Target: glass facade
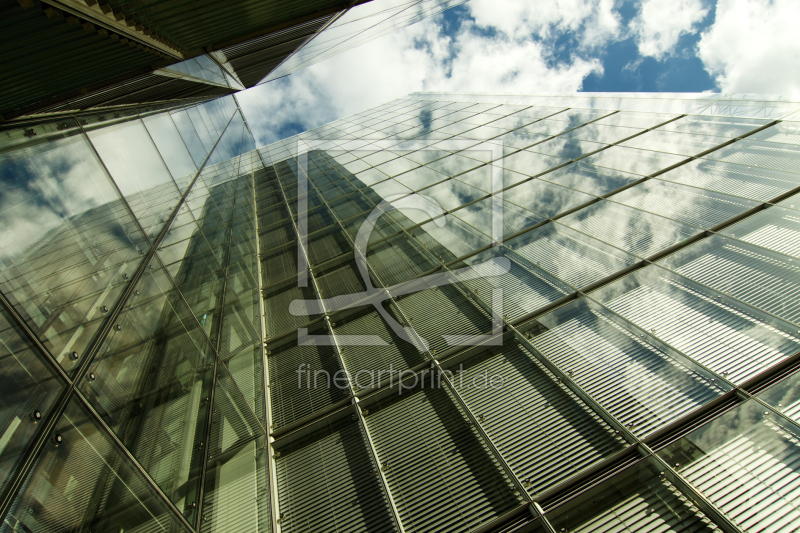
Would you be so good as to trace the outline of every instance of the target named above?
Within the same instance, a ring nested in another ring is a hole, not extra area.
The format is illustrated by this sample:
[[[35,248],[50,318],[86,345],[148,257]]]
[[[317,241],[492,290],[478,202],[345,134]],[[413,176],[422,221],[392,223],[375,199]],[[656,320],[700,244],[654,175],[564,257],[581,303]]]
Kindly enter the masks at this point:
[[[192,532],[387,531],[795,531],[798,523],[800,434],[800,160],[797,143],[799,101],[755,95],[597,94],[525,96],[415,94],[258,149],[234,98],[121,117],[78,116],[5,130],[0,149],[0,311],[3,393],[0,402],[0,531]]]

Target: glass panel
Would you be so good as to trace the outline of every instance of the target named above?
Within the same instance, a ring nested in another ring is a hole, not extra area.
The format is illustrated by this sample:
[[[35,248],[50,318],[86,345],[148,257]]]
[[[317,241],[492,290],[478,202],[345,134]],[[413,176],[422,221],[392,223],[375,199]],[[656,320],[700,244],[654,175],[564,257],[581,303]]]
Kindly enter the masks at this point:
[[[334,423],[304,439],[281,448],[276,464],[282,530],[313,533],[325,531],[374,531],[386,532],[397,531],[388,498],[376,470],[387,467],[377,465],[369,450],[363,429],[358,422]]]
[[[566,137],[574,139],[578,139],[600,143],[612,144],[633,136],[644,130],[637,128],[612,126],[599,123],[591,123],[563,134],[562,137]]]
[[[794,173],[800,173],[800,145],[743,140],[709,154],[704,158],[739,164]]]
[[[686,160],[683,156],[619,146],[612,146],[611,148],[585,158],[582,162],[644,176],[649,175]]]
[[[757,213],[721,231],[722,234],[796,258],[800,258],[800,213],[794,210],[783,207],[775,206]]]
[[[2,154],[0,164],[0,283],[4,294],[65,370],[70,371],[74,369],[97,331],[136,269],[148,247],[134,220],[84,136],[73,133],[42,138]]]
[[[622,439],[567,388],[558,384],[553,376],[523,347],[511,338],[503,347],[488,351],[459,364],[452,381],[466,403],[530,495],[538,494],[574,475],[592,464],[624,447]]]
[[[523,234],[506,242],[505,246],[514,252],[560,280],[576,288],[585,287],[633,264],[636,260],[633,256],[575,231],[565,226],[551,223]]]
[[[346,404],[350,396],[347,378],[331,345],[298,344],[295,335],[292,340],[278,341],[269,344],[267,354],[269,369],[272,426],[270,430],[280,429],[299,422],[310,420],[314,414],[324,409],[330,410],[333,406]],[[311,327],[308,332],[313,335],[327,335],[323,329]]]
[[[772,143],[800,144],[800,124],[796,122],[779,122],[749,137],[752,140],[774,142]]]
[[[654,179],[646,181],[610,197],[611,200],[642,210],[647,211],[691,225],[702,228],[713,228],[720,225],[737,215],[757,206],[758,202],[713,192]]]
[[[636,328],[632,328],[595,303],[582,298],[536,318],[531,342],[538,350],[569,375],[582,388],[632,432],[641,438],[703,405],[730,389],[727,385],[712,382],[710,373],[701,373],[688,364],[684,358],[655,341],[649,343]]]
[[[454,216],[449,214],[424,224],[418,229],[412,230],[419,241],[435,256],[444,263],[459,257],[465,256],[481,248],[491,244],[491,239]],[[417,235],[422,232],[426,232],[427,236]]]
[[[537,178],[517,185],[503,192],[504,198],[528,210],[549,218],[591,201],[596,198],[575,190],[550,183]]]
[[[444,210],[452,210],[458,207],[476,200],[486,195],[485,192],[468,185],[457,180],[449,180],[419,191],[420,194],[430,197],[437,201]]]
[[[745,381],[800,350],[800,338],[793,333],[796,329],[769,315],[656,266],[651,266],[633,273],[590,294],[595,299],[654,337],[668,344],[720,375],[735,383]]]
[[[695,281],[791,322],[798,323],[800,319],[800,263],[789,257],[726,237],[714,235],[679,251],[663,259],[659,263]]]
[[[57,398],[65,388],[65,384],[45,360],[43,355],[25,338],[24,334],[5,310],[0,307],[0,382],[0,456],[0,490],[4,490],[17,469],[28,447],[44,421],[50,414]]]
[[[355,315],[336,319],[334,332],[342,347],[342,356],[346,369],[352,377],[355,389],[369,389],[396,377],[395,373],[421,364],[427,361],[427,357],[420,351],[419,347],[398,336],[374,308],[370,307],[360,311]],[[386,310],[398,324],[402,321],[390,306]],[[365,343],[359,344],[358,336],[364,336]]]
[[[658,454],[743,530],[792,531],[800,519],[800,497],[798,493],[798,464],[800,460],[800,446],[795,436],[800,428],[754,401],[750,400],[697,429],[662,450]]]
[[[580,494],[545,515],[556,530],[583,533],[602,531],[634,531],[644,533],[680,532],[687,531],[702,533],[723,531],[707,517],[691,499],[659,473],[658,469],[647,461],[642,461]]]
[[[88,131],[89,138],[144,230],[151,235],[159,231],[175,206],[181,194],[143,123],[139,120]]]
[[[640,179],[640,176],[601,167],[596,167],[579,161],[540,176],[539,179],[554,183],[593,195],[604,195]]]
[[[506,157],[496,163],[506,169],[512,170],[526,176],[534,176],[545,172],[550,169],[568,162],[568,160],[527,151],[524,150]],[[511,185],[504,176],[504,187]]]
[[[678,244],[695,235],[699,234],[702,230],[620,204],[604,200],[561,218],[559,222],[598,239],[623,249],[632,254],[645,258],[649,257],[665,249]]]
[[[576,159],[605,148],[609,145],[591,141],[572,139],[562,136],[545,141],[527,149],[530,151],[558,157],[564,159]]]
[[[272,530],[268,473],[268,458],[265,444],[263,438],[213,457],[208,462],[204,495],[203,513],[200,531],[204,533],[223,533],[231,531],[246,531],[252,533],[266,533]]]
[[[193,123],[188,111],[171,112],[171,116],[185,144],[191,155],[193,162],[198,168],[202,165],[211,149],[211,145],[204,144]]]
[[[265,437],[265,431],[252,411],[232,377],[223,363],[217,362],[217,377],[215,387],[210,433],[203,447],[209,455],[209,459],[219,458],[248,443],[257,438]]]
[[[418,190],[447,179],[447,176],[426,167],[422,167],[400,175],[395,178],[396,180],[412,190]]]
[[[479,231],[490,236],[499,229],[500,236],[506,237],[546,220],[544,216],[532,212],[504,200],[498,202],[496,197],[489,197],[455,211],[453,215],[466,222]],[[501,224],[499,228],[494,227],[495,220],[499,220]]]
[[[80,386],[84,394],[111,426],[126,446],[163,490],[180,509],[196,500],[203,449],[207,403],[210,392],[213,351],[200,327],[210,334],[216,330],[217,313],[210,313],[202,327],[194,318],[158,261],[154,259],[137,285],[126,307],[117,320]]]
[[[101,533],[117,533],[121,531],[139,531],[190,532],[171,511],[111,440],[76,400],[72,400],[56,427],[52,438],[44,447],[19,495],[15,499],[4,521],[13,531],[87,531]],[[188,505],[184,516],[191,522],[193,511]]]
[[[661,130],[672,131],[692,134],[709,135],[732,138],[744,135],[770,122],[764,119],[719,117],[711,116],[707,117],[693,115],[683,117],[662,126],[657,129]]]
[[[146,128],[181,192],[184,192],[197,172],[198,168],[192,158],[169,113],[163,113],[143,118],[144,123]]]
[[[622,111],[598,120],[595,124],[602,125],[610,125],[640,128],[651,128],[656,126],[676,117],[676,115],[672,115],[651,113],[638,113]]]
[[[766,202],[800,186],[800,175],[748,166],[718,162],[700,159],[686,164],[658,176],[659,179],[755,200]]]
[[[628,140],[620,145],[623,146],[689,156],[694,156],[700,153],[715,148],[728,140],[723,137],[716,137],[703,135],[665,131],[658,129],[643,134]]]
[[[383,463],[388,484],[403,523],[410,524],[418,531],[461,531],[474,529],[514,508],[522,502],[522,496],[512,491],[513,486],[501,471],[497,462],[482,441],[476,428],[472,427],[445,388],[430,388],[392,396],[381,404],[370,405],[366,421],[378,455]]]
[[[796,422],[800,422],[800,374],[796,372],[786,377],[759,394],[758,398],[770,405],[777,411]]]
[[[493,322],[489,314],[455,285],[443,285],[422,290],[397,298],[396,301],[403,318],[400,324],[404,326],[411,326],[423,341],[427,343],[431,352],[439,358],[463,345],[476,341],[476,336],[491,334]],[[395,316],[402,316],[399,312]]]

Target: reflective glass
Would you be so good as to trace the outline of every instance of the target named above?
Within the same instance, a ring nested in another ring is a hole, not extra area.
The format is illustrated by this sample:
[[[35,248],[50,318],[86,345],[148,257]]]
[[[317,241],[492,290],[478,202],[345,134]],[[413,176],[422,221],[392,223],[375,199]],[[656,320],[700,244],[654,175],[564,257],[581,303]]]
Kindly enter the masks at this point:
[[[659,263],[691,279],[770,313],[785,320],[796,323],[800,320],[800,263],[790,257],[730,238],[714,235],[681,250],[663,259]]]
[[[181,192],[185,191],[198,169],[187,148],[185,140],[181,138],[180,134],[169,113],[163,113],[144,118],[143,121],[151,137]]]
[[[651,179],[614,195],[609,199],[644,211],[648,211],[690,225],[702,228],[713,228],[721,225],[731,218],[757,206],[759,202],[660,180]]]
[[[506,247],[565,283],[576,288],[585,287],[631,265],[636,261],[634,257],[626,253],[564,226],[551,223],[536,228],[506,242]]]
[[[623,448],[624,444],[617,434],[567,389],[559,385],[554,378],[526,348],[511,339],[499,347],[486,351],[463,362],[456,367],[452,382],[493,442],[498,448],[530,495],[534,495],[563,481],[603,458]]]
[[[622,146],[689,156],[695,156],[702,152],[713,149],[727,141],[724,137],[709,136],[692,133],[682,133],[667,131],[663,131],[659,129],[647,132],[621,143]]]
[[[663,125],[658,128],[658,130],[672,131],[693,134],[717,136],[729,138],[735,138],[746,134],[769,123],[769,120],[762,119],[717,117],[711,116],[708,117],[689,115]]]
[[[607,168],[593,166],[579,161],[540,176],[539,179],[554,183],[593,195],[603,195],[625,186],[641,178],[640,176]]]
[[[64,369],[70,371],[76,367],[96,332],[133,274],[149,246],[86,138],[74,131],[66,134],[40,138],[1,154],[0,166],[0,261],[3,267],[0,276],[2,291]]]
[[[267,361],[269,366],[271,409],[272,431],[286,427],[299,425],[312,419],[312,415],[322,410],[331,410],[349,403],[348,381],[331,344],[316,343],[312,340],[305,340],[299,345],[296,334],[294,338],[278,340],[267,345]],[[318,338],[329,339],[327,331],[318,327],[310,327],[308,333]]]
[[[281,530],[298,532],[345,531],[365,530],[370,531],[393,532],[399,531],[394,520],[388,496],[377,472],[378,467],[386,470],[386,466],[377,464],[369,449],[363,427],[357,422],[353,422],[348,419],[331,424],[302,440],[290,443],[280,448],[280,456],[276,460],[277,481],[279,488],[279,503],[281,512],[285,517],[281,522]]]
[[[632,254],[645,258],[670,247],[679,244],[689,238],[700,233],[700,229],[613,202],[602,200],[559,219],[559,223],[563,224],[627,251]]]
[[[212,298],[208,315],[198,324],[161,265],[154,259],[138,282],[126,306],[116,321],[80,386],[81,391],[118,435],[120,439],[179,509],[197,499],[202,456],[196,453],[206,439],[204,423],[209,406],[206,399],[210,396],[213,350],[205,335],[216,336],[214,326],[219,317]]]
[[[800,339],[795,328],[767,314],[669,271],[653,265],[630,274],[591,293],[590,296],[655,338],[665,343],[734,383],[742,383],[800,350]]]
[[[21,491],[13,502],[4,522],[13,531],[83,531],[114,533],[121,531],[138,531],[191,532],[178,519],[101,427],[74,398],[54,429],[53,436],[45,445]],[[175,502],[189,522],[193,519],[191,496],[186,495]]]
[[[792,209],[779,206],[774,206],[756,213],[737,223],[724,229],[721,233],[730,237],[784,254],[800,260],[800,213]]]
[[[706,516],[695,502],[661,474],[658,468],[649,461],[642,461],[579,494],[545,515],[556,530],[583,533],[599,531],[635,531],[644,533],[693,531],[698,532],[718,532],[723,531]]]
[[[201,531],[217,533],[232,531],[271,532],[272,523],[269,492],[268,465],[268,453],[263,439],[253,441],[210,458],[206,474]]]
[[[142,121],[135,121],[89,131],[88,137],[144,230],[149,234],[158,233],[175,206],[181,194]]]
[[[562,137],[609,144],[618,142],[635,135],[643,131],[642,129],[607,125],[600,123],[591,123],[563,134]]]
[[[619,146],[612,146],[611,148],[585,158],[582,162],[644,176],[649,175],[686,160],[687,157],[670,154]]]
[[[44,355],[37,350],[5,310],[0,307],[0,360],[2,364],[0,374],[0,389],[3,393],[0,397],[0,489],[4,490],[20,464],[28,447],[46,419],[51,413],[57,398],[66,386],[47,362]]]
[[[658,176],[659,180],[664,180],[731,195],[766,202],[800,186],[800,175],[787,172],[783,172],[742,165],[699,159],[680,166]]]
[[[457,180],[448,180],[421,190],[418,193],[433,198],[444,210],[451,210],[476,200],[486,195],[485,192],[468,185]]]
[[[800,145],[755,141],[746,139],[734,143],[719,150],[706,155],[705,158],[715,160],[787,172],[800,173]]]
[[[684,436],[657,453],[667,462],[688,482],[713,503],[738,526],[745,530],[769,528],[774,531],[792,531],[800,518],[798,490],[798,460],[800,456],[800,445],[795,437],[800,429],[752,399]]]
[[[556,185],[540,179],[533,179],[525,182],[503,191],[504,198],[528,210],[546,217],[552,217],[595,199],[595,197],[569,188]]]
[[[641,337],[640,331],[619,320],[599,305],[586,299],[578,299],[535,319],[536,328],[532,332],[531,342],[535,348],[566,373],[584,390],[633,433],[641,438],[714,399],[732,387],[711,380],[711,374],[692,367],[685,359],[657,341]]]
[[[383,470],[403,524],[412,524],[417,530],[469,530],[503,514],[521,503],[522,496],[510,490],[510,483],[486,448],[476,428],[472,427],[453,399],[449,390],[442,388],[429,388],[392,396],[382,403],[370,406],[366,422],[378,455],[389,466]]]

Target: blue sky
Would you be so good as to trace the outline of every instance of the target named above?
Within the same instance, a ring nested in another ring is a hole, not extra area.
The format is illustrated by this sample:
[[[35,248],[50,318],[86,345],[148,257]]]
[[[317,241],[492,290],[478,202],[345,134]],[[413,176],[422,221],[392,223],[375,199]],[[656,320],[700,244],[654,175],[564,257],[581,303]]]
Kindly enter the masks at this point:
[[[584,91],[645,92],[735,92],[781,94],[800,93],[800,41],[794,37],[800,17],[800,3],[796,0],[473,0],[282,78],[238,94],[260,146],[417,91],[482,92],[501,94],[525,94]]]

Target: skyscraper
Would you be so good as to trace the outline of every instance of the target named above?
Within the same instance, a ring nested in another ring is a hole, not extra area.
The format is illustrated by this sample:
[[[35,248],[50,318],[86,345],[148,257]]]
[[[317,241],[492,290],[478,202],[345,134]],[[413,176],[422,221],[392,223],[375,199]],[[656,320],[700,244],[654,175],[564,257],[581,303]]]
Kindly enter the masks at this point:
[[[598,531],[791,531],[797,526],[800,399],[800,225],[797,100],[750,95],[585,93],[529,96],[414,94],[259,149],[233,97],[113,117],[40,119],[3,132],[0,211],[3,394],[0,415],[1,531]]]

